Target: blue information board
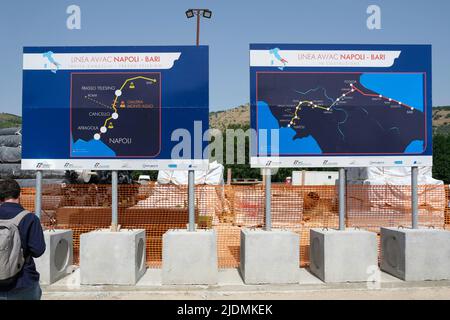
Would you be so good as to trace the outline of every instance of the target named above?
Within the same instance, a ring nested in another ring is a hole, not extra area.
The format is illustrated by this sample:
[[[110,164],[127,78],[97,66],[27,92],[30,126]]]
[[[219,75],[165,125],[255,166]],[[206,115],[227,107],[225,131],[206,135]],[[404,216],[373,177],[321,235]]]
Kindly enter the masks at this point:
[[[305,45],[283,44],[251,44],[250,49],[251,115],[251,126],[257,132],[252,142],[251,162],[253,167],[356,167],[379,166],[427,166],[432,164],[431,46],[427,45]]]
[[[25,47],[23,59],[23,140],[22,169],[60,170],[79,169],[115,170],[204,169],[209,161],[203,158],[203,150],[206,145],[202,138],[208,127],[209,101],[208,46],[147,46],[143,47]]]

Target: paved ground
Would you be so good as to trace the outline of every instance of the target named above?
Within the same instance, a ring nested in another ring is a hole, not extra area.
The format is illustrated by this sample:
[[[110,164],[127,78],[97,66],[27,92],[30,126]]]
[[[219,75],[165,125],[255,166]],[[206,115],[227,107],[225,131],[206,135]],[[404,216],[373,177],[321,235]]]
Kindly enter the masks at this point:
[[[221,270],[219,274],[219,284],[214,286],[161,286],[161,273],[159,269],[149,269],[136,286],[81,286],[79,280],[79,270],[50,286],[43,287],[43,299],[52,300],[64,299],[69,300],[125,300],[129,299],[138,300],[146,299],[165,300],[177,299],[184,300],[211,300],[220,299],[229,300],[252,299],[256,300],[263,299],[275,300],[282,299],[384,299],[392,300],[413,299],[441,299],[450,300],[450,281],[428,282],[405,282],[384,273],[381,274],[381,281],[377,284],[366,283],[326,284],[313,276],[305,269],[299,269],[299,284],[287,285],[245,285],[236,269]]]

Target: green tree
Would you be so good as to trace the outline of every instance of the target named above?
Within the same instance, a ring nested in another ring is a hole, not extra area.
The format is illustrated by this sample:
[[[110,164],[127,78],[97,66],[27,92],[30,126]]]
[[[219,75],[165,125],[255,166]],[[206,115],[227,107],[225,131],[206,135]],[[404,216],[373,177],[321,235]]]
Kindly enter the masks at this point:
[[[435,179],[442,180],[448,185],[450,182],[450,135],[436,134],[433,140],[433,176]]]

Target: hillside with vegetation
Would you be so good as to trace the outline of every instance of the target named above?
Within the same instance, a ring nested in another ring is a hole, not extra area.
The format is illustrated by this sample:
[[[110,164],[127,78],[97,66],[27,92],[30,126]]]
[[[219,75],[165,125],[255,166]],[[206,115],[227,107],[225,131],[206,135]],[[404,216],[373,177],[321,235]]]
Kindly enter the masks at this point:
[[[440,106],[442,107],[437,107],[433,108],[433,132],[436,134],[440,134],[449,135],[450,133],[450,106]]]
[[[248,103],[234,108],[222,111],[210,112],[209,119],[210,123],[210,127],[222,130],[236,125],[239,126],[244,126],[249,125],[250,113],[250,109]]]
[[[20,127],[22,123],[22,118],[19,116],[7,113],[0,113],[0,129],[5,128],[16,127]]]

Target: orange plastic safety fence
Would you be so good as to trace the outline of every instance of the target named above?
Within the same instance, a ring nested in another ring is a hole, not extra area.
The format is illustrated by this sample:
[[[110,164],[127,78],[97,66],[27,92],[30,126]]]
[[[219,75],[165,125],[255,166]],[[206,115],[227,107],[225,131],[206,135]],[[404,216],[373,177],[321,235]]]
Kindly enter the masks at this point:
[[[446,229],[450,230],[450,190],[449,186],[447,186],[445,187],[446,199],[446,204],[445,217],[445,221]]]
[[[234,268],[239,266],[240,254],[240,232],[242,228],[264,227],[264,189],[263,185],[243,186],[220,186],[198,185],[196,189],[196,222],[198,228],[216,230],[218,238],[218,258],[220,268]],[[185,229],[188,222],[187,186],[151,184],[147,185],[120,185],[119,190],[119,224],[126,229],[145,229],[147,240],[146,250],[147,264],[151,267],[160,267],[162,258],[162,235],[170,229]],[[44,226],[62,229],[72,229],[74,233],[74,262],[78,263],[80,234],[111,226],[111,185],[48,185],[43,188],[41,220]],[[336,186],[294,186],[282,184],[274,184],[272,188],[272,228],[282,228],[297,232],[300,237],[300,266],[309,265],[309,232],[311,228],[338,228],[338,195]],[[374,185],[349,185],[347,189],[346,212],[346,225],[379,232],[380,227],[411,226],[411,195],[410,186]],[[431,185],[419,187],[419,225],[425,226],[450,229],[449,190],[448,186]],[[35,193],[33,188],[22,189],[21,203],[29,210],[33,210]]]

